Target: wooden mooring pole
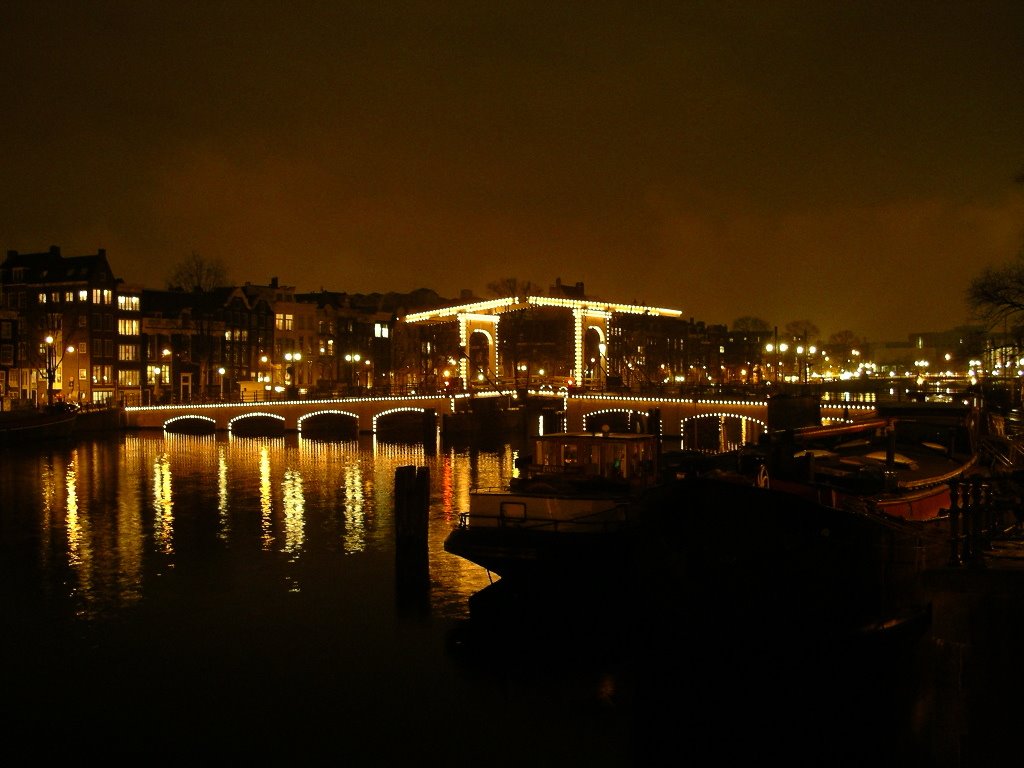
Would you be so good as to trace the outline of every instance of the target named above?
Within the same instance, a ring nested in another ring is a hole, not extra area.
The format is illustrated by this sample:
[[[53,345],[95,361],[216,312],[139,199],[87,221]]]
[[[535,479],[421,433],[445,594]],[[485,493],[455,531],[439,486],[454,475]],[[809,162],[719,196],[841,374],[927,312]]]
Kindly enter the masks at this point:
[[[429,467],[402,466],[396,469],[394,487],[394,519],[396,542],[396,598],[400,608],[422,614],[429,611],[429,597],[430,589],[428,552],[429,492]]]
[[[429,467],[401,466],[395,470],[395,522],[396,540],[400,542],[405,541],[426,542],[429,512]]]

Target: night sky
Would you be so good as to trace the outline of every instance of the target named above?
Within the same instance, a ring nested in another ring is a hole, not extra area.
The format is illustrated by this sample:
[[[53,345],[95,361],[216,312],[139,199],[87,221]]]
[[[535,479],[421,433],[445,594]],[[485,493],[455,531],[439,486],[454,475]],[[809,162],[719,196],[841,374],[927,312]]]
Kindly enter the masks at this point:
[[[808,318],[826,335],[848,329],[868,341],[903,339],[912,332],[945,329],[969,320],[963,289],[982,268],[1014,260],[1024,241],[1024,154],[1024,2],[777,2],[327,2],[50,2],[10,0],[0,8],[0,246],[36,252],[58,244],[67,256],[106,250],[115,272],[131,283],[163,288],[172,265],[192,252],[225,262],[232,282],[266,283],[274,276],[300,290],[410,291],[424,286],[452,298],[465,288],[487,297],[487,283],[508,276],[540,284],[583,282],[589,296],[672,308],[713,324],[752,314],[777,325]]]

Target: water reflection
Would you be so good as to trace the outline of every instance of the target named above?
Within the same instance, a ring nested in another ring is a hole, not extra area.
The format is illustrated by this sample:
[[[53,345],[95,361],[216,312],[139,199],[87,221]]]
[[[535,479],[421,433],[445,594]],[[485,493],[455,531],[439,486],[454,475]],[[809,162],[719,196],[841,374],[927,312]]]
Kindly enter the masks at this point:
[[[426,555],[430,608],[446,616],[465,616],[467,597],[488,583],[487,572],[442,550],[445,536],[468,506],[472,487],[502,485],[514,474],[515,452],[507,446],[489,453],[460,448],[426,452],[422,444],[381,442],[371,437],[331,443],[297,436],[255,437],[129,433],[118,438],[5,456],[0,475],[20,521],[8,520],[9,527],[25,524],[32,528],[40,589],[84,619],[109,616],[146,601],[163,581],[202,568],[242,567],[247,575],[232,577],[240,580],[269,578],[287,593],[301,593],[314,585],[324,567],[338,567],[331,557],[394,557],[394,475],[400,466],[426,466],[430,473],[431,512]]]

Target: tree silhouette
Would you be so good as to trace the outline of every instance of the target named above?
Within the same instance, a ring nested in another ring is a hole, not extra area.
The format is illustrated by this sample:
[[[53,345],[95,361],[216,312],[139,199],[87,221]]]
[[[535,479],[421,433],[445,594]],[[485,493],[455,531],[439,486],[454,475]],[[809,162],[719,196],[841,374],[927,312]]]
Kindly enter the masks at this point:
[[[169,290],[182,290],[187,292],[200,291],[208,291],[228,284],[226,267],[220,259],[208,259],[193,250],[190,255],[175,265],[166,281]]]
[[[517,297],[523,297],[542,293],[540,286],[532,281],[526,280],[520,280],[515,277],[505,277],[492,281],[487,284],[487,290],[495,296],[504,297],[512,296]]]
[[[987,326],[989,330],[1000,324],[1013,328],[1018,336],[1024,322],[1024,249],[1021,249],[1014,260],[1000,266],[989,266],[982,270],[969,284],[966,290],[966,302],[974,317]],[[1014,179],[1016,183],[1024,184],[1024,172],[1019,172]]]
[[[736,331],[768,331],[772,329],[772,325],[767,321],[761,318],[752,316],[744,316],[733,320],[732,329]]]
[[[976,277],[970,283],[967,290],[967,303],[974,317],[991,329],[1001,323],[1016,327],[1024,324],[1024,250],[1013,261],[1000,267],[987,267]]]
[[[784,334],[785,338],[795,340],[799,339],[806,343],[807,342],[813,343],[820,332],[818,327],[811,320],[794,320],[787,323],[784,328]]]

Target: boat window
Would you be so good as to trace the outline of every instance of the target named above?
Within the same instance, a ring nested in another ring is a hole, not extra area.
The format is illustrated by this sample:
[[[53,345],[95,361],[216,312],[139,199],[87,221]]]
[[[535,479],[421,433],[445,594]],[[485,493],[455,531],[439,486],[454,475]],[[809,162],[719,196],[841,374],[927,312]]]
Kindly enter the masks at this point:
[[[578,447],[574,444],[564,446],[562,458],[562,463],[567,464],[576,464],[578,461]]]
[[[521,502],[502,502],[499,511],[499,524],[514,524],[523,522],[526,518],[526,505]]]

